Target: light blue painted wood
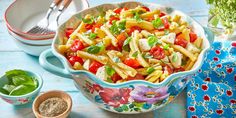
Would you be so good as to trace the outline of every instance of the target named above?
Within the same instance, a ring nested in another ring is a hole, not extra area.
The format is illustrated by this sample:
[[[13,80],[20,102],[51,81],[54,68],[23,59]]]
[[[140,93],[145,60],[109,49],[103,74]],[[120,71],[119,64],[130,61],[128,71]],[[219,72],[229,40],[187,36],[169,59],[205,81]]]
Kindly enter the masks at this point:
[[[44,84],[41,91],[42,92],[55,89],[65,91],[70,94],[73,100],[73,106],[72,111],[69,117],[73,118],[77,117],[84,118],[96,117],[97,118],[133,118],[131,117],[140,118],[151,118],[180,117],[186,117],[185,107],[186,101],[186,91],[182,92],[172,103],[160,109],[153,112],[143,114],[135,115],[122,115],[108,112],[98,108],[90,102],[75,88],[71,79],[69,79],[57,76],[48,72],[41,67],[38,62],[38,58],[26,54],[19,49],[14,43],[12,39],[6,30],[6,26],[3,20],[3,16],[6,8],[13,0],[0,0],[0,61],[0,75],[4,74],[4,72],[8,70],[17,68],[30,70],[38,73],[42,76],[44,80]],[[172,7],[180,10],[190,15],[204,26],[206,26],[207,22],[207,7],[204,0],[193,0],[189,1],[183,0],[137,0],[143,2],[151,2],[155,3],[168,5]],[[0,98],[0,117],[17,118],[30,118],[34,117],[31,108],[31,104],[16,107],[4,102]],[[104,3],[119,2],[119,0],[89,0],[90,6],[93,6]],[[56,60],[54,60],[55,64],[60,63]],[[122,1],[128,1],[124,0]]]

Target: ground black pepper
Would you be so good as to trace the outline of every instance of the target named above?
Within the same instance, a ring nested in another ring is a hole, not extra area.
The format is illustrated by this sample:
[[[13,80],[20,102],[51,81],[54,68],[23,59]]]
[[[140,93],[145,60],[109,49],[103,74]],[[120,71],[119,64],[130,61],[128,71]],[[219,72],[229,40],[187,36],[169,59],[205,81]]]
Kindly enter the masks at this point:
[[[66,111],[66,110],[68,107],[68,106],[65,100],[62,99],[57,97],[51,97],[53,98],[49,98],[41,103],[39,106],[39,113],[44,116],[49,117],[54,117],[59,115]]]

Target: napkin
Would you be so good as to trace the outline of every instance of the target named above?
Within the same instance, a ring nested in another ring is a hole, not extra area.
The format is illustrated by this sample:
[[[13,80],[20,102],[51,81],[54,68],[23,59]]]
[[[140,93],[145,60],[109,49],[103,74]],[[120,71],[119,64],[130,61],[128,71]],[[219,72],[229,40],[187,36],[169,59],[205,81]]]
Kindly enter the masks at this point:
[[[236,90],[235,92],[236,84],[236,42],[224,41],[226,42],[214,42],[210,50],[206,55],[202,68],[195,74],[193,79],[188,83],[187,88],[187,116],[190,118],[200,118],[204,117],[217,118],[221,117],[226,118],[236,118]]]

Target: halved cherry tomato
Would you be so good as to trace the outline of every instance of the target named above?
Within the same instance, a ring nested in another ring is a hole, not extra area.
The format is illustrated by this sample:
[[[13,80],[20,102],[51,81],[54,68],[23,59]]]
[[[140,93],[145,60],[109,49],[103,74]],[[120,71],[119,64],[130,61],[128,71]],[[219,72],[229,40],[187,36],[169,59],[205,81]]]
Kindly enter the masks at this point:
[[[179,45],[185,48],[187,45],[188,41],[185,40],[183,34],[179,34],[176,38],[174,44]]]
[[[190,42],[195,42],[195,41],[197,38],[197,34],[196,34],[192,32],[191,31],[189,35],[190,37]]]
[[[111,76],[111,80],[115,83],[119,80],[122,80],[121,76],[118,74],[116,73]]]
[[[148,12],[151,10],[147,7],[145,6],[141,7],[146,10]]]
[[[161,12],[159,15],[159,17],[162,17],[166,15],[165,13]]]
[[[96,74],[96,73],[98,69],[99,68],[103,66],[104,65],[96,61],[93,61],[90,65],[89,67],[89,71],[95,74]]]
[[[162,22],[164,25],[165,29],[169,29],[170,24],[169,23],[168,19],[165,17],[166,18],[162,18]]]
[[[178,67],[180,68],[176,68],[175,67],[174,72],[179,72],[184,71],[186,70],[182,67]]]
[[[72,28],[66,28],[65,33],[67,38],[69,38],[72,33],[73,33],[74,29]]]
[[[138,75],[137,73],[135,77],[128,76],[127,78],[128,82],[130,80],[144,80],[145,79],[144,76],[138,73]]]
[[[76,51],[84,49],[85,47],[82,42],[78,39],[74,40],[74,41],[70,48],[72,51],[76,52]]]
[[[127,31],[128,35],[131,35],[133,31],[134,32],[136,30],[138,30],[140,32],[143,30],[138,26],[132,26],[128,32]]]
[[[109,24],[113,24],[111,23],[115,20],[116,21],[120,20],[120,18],[113,16],[111,16],[109,20]]]
[[[111,44],[112,45],[107,46],[106,49],[107,50],[112,50],[121,51],[121,48],[116,47]]]
[[[123,45],[123,44],[127,37],[125,32],[123,32],[116,37],[118,41],[118,46],[121,50]]]
[[[101,24],[97,23],[94,25],[93,26],[91,31],[94,32],[96,28],[99,28],[103,25]]]
[[[125,11],[129,9],[126,7],[123,8],[124,12]]]
[[[169,75],[173,73],[174,71],[170,66],[166,64],[165,69],[168,73]]]
[[[138,68],[140,66],[139,62],[135,59],[130,58],[126,58],[124,61],[124,65],[125,64],[133,68]]]
[[[87,30],[88,30],[92,29],[93,25],[94,24],[85,24],[86,31]]]
[[[113,11],[117,14],[121,14],[120,13],[122,10],[122,8],[118,8]]]
[[[77,62],[79,62],[82,66],[84,62],[83,59],[77,56],[70,56],[68,60],[72,66]]]
[[[163,48],[162,48],[158,46],[155,46],[151,48],[150,52],[151,56],[152,54],[154,58],[159,60],[164,58],[165,56],[165,54]]]

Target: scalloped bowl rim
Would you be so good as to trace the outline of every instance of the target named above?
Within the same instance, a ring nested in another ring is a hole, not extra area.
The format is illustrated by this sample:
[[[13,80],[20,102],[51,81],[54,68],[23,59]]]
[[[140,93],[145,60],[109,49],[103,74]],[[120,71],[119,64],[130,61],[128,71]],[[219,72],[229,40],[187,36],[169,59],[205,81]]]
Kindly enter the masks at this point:
[[[145,84],[152,87],[160,87],[168,85],[168,83],[180,78],[178,78],[170,79],[174,77],[174,76],[187,75],[193,74],[196,72],[200,69],[203,63],[204,58],[206,53],[210,48],[210,43],[208,40],[205,42],[208,42],[208,47],[204,48],[200,54],[202,54],[201,59],[199,56],[197,60],[201,60],[198,65],[194,68],[188,71],[186,71],[174,73],[170,75],[160,83],[153,83],[143,80],[134,80],[121,83],[116,83],[118,84],[113,83],[109,83],[102,80],[97,77],[92,73],[88,71],[84,70],[76,70],[72,69],[69,63],[65,57],[58,52],[57,51],[54,46],[59,34],[59,31],[63,25],[67,22],[72,18],[78,14],[85,11],[85,10],[89,10],[106,5],[117,5],[127,3],[134,3],[134,1],[129,1],[127,2],[120,2],[108,4],[103,4],[92,7],[89,8],[76,13],[72,16],[66,21],[62,24],[58,28],[52,44],[52,53],[61,60],[62,63],[64,67],[64,73],[77,75],[78,74],[85,74],[91,78],[92,80],[101,85],[114,88],[119,87],[127,87],[127,85],[138,84]],[[165,5],[161,5],[153,3],[148,3],[136,2],[135,0],[135,3],[139,3],[140,4],[154,6],[162,7]],[[176,11],[187,16],[188,17],[193,21],[199,25],[204,30],[202,26],[196,21],[195,20],[179,10],[173,9],[173,11]],[[206,35],[204,35],[204,40],[207,40]],[[171,6],[170,8],[172,8]]]

